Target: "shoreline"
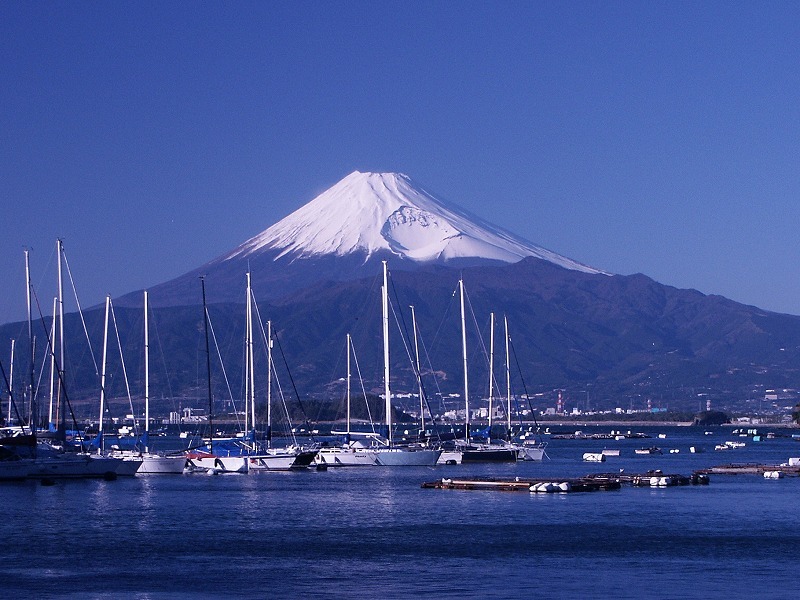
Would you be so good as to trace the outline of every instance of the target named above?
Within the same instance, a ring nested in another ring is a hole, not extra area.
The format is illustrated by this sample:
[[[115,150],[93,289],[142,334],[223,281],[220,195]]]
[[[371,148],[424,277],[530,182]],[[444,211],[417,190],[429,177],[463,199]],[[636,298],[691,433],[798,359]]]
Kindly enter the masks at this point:
[[[624,427],[629,426],[634,427],[690,427],[707,428],[711,427],[732,428],[750,428],[757,429],[765,427],[776,428],[800,428],[797,424],[793,423],[772,422],[766,423],[728,423],[716,425],[695,425],[690,421],[610,421],[574,421],[550,420],[546,421],[538,420],[539,426],[546,426],[550,427],[554,426],[585,427],[603,426]]]

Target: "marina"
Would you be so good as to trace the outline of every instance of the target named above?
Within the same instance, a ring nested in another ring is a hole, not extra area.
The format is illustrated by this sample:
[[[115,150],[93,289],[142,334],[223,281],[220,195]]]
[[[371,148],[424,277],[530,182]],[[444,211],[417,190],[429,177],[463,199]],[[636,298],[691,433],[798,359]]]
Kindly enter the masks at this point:
[[[528,600],[546,596],[558,599],[669,600],[797,597],[800,478],[800,284],[796,271],[798,199],[800,3],[692,2],[69,2],[13,0],[1,3],[3,132],[0,136],[4,228],[0,241],[0,598],[107,600]]]
[[[743,472],[737,477],[709,474],[710,486],[665,480],[718,465],[715,452],[636,456],[641,439],[618,440],[620,454],[594,466],[581,460],[585,452],[601,453],[608,439],[549,440],[547,460],[393,468],[380,466],[219,474],[143,475],[105,480],[60,481],[44,487],[37,481],[7,482],[1,488],[8,517],[0,521],[0,535],[17,541],[0,549],[0,590],[24,590],[36,597],[49,597],[56,589],[87,597],[254,598],[289,598],[344,595],[356,584],[365,597],[386,595],[387,576],[392,581],[388,597],[403,598],[432,594],[439,598],[504,597],[529,590],[531,573],[547,585],[558,585],[560,595],[584,596],[588,582],[619,598],[664,597],[628,587],[627,580],[655,577],[670,589],[669,597],[734,598],[741,586],[792,589],[793,553],[784,551],[800,542],[800,534],[790,521],[800,488],[800,478],[767,479],[759,472]],[[747,446],[736,455],[754,465],[781,465],[800,450],[792,438],[778,438]],[[723,429],[708,436],[692,428],[669,428],[670,444],[683,450],[693,446],[709,448],[730,433]],[[97,556],[112,556],[122,548],[139,548],[147,557],[137,561],[97,561]],[[161,451],[187,445],[187,441],[176,435],[156,439]],[[77,538],[83,542],[64,548],[51,540]],[[505,582],[501,588],[483,574],[490,569]],[[18,527],[31,515],[42,516],[30,526]],[[569,482],[569,493],[554,490]],[[438,480],[442,489],[425,488]]]

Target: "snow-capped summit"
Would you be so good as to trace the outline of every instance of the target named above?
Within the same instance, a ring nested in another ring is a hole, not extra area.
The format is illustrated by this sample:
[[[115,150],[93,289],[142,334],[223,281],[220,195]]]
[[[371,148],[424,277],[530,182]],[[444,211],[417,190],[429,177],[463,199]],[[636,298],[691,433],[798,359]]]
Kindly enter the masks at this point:
[[[419,263],[445,263],[459,259],[472,260],[479,259],[509,263],[513,263],[529,256],[541,258],[566,268],[592,273],[601,272],[533,244],[437,198],[412,182],[408,176],[395,173],[363,173],[355,171],[302,207],[237,248],[221,260],[250,257],[269,251],[275,260],[329,256],[363,255],[365,261],[377,253],[389,252],[404,259]]]
[[[250,271],[253,291],[260,301],[277,301],[324,282],[343,282],[375,276],[381,271],[381,260],[388,260],[392,271],[444,267],[503,266],[534,257],[567,269],[592,274],[605,273],[540,247],[437,198],[401,174],[354,172],[277,223],[230,251],[185,274],[151,288],[150,302],[159,306],[173,306],[193,303],[198,298],[197,279],[201,275],[205,278],[209,301],[215,302],[242,302],[245,274]],[[141,295],[133,294],[116,301],[138,306]]]

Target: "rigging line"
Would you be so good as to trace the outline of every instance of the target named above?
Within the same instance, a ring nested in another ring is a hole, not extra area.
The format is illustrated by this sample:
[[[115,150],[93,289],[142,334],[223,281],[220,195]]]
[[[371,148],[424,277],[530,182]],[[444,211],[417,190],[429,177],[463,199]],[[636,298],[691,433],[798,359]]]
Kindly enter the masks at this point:
[[[345,385],[341,392],[339,403],[336,408],[335,417],[339,418],[343,411],[346,412],[347,403],[351,400],[347,396],[347,386]],[[334,368],[330,378],[331,381],[338,379],[341,380],[341,378],[335,378],[335,375],[341,362],[343,351],[342,353],[341,346],[336,361],[336,368]],[[320,403],[317,415],[318,420],[322,412],[322,406]],[[345,352],[349,352],[348,342],[345,342]]]
[[[62,251],[64,262],[73,292],[81,321],[86,338],[89,350],[95,369],[95,373],[99,378],[99,368],[96,360],[86,324],[81,306],[79,301],[75,284],[67,258],[62,245]]]
[[[297,442],[290,413],[289,412],[288,407],[282,385],[281,385],[275,363],[273,361],[271,368],[274,378],[274,382],[276,386],[278,394],[281,400],[281,404],[284,410],[288,429],[287,433],[291,436],[294,444],[297,445]]]
[[[436,353],[436,346],[439,341],[439,337],[443,328],[448,321],[448,318],[458,292],[458,286],[457,286],[452,293],[444,314],[435,333],[431,343],[431,352]]]
[[[47,354],[45,353],[41,366],[36,384],[35,389],[31,394],[32,399],[38,404],[39,398],[39,393],[41,389],[43,379],[45,375],[45,370],[47,366]],[[34,338],[35,341],[35,335]]]
[[[427,367],[431,373],[436,391],[440,400],[440,408],[445,409],[444,402],[439,380],[433,367],[432,361],[426,345],[423,340],[421,330],[417,328],[419,339],[419,343],[423,350],[424,357],[427,362]],[[433,413],[429,406],[429,412],[430,410],[432,415]]]
[[[7,390],[9,395],[9,399],[12,407],[15,413],[22,432],[24,433],[24,423],[19,412],[17,405],[13,397],[13,393],[5,370],[3,366],[2,361],[0,361],[0,371],[2,375]],[[29,422],[29,426],[31,429],[31,434],[35,433],[33,429],[34,425]],[[2,416],[0,412],[0,417]]]
[[[442,397],[439,382],[434,370],[430,354],[427,346],[424,342],[422,335],[421,329],[417,326],[418,338],[419,343],[422,347],[425,358],[427,362],[427,367],[432,374],[435,386],[440,398]]]
[[[298,445],[293,423],[288,406],[285,393],[279,379],[275,363],[273,362],[272,367],[273,373],[281,402],[281,406],[283,409],[286,419],[286,426],[283,434],[288,434],[292,438],[293,444]]]
[[[63,372],[58,362],[47,327],[44,320],[44,317],[38,297],[35,291],[35,289],[31,288],[32,295],[35,300],[41,323],[45,332],[47,347],[51,355],[51,359],[55,366],[61,391],[73,422],[73,426],[78,433],[78,438],[82,453],[84,450],[84,445],[83,434],[78,428],[77,421],[68,396],[65,382],[63,376]]]
[[[162,366],[164,370],[164,374],[168,389],[169,398],[172,402],[173,408],[175,408],[175,400],[171,385],[171,381],[167,367],[163,344],[159,332],[155,311],[152,307],[150,310],[151,322],[150,320],[151,331],[154,331],[157,344],[162,361]]]
[[[276,342],[287,371],[292,387],[298,402],[298,404],[305,420],[305,424],[310,433],[312,429],[308,417],[298,392],[285,355],[278,336],[273,336]],[[312,432],[311,439],[314,439]]]
[[[418,384],[421,389],[423,397],[422,399],[431,416],[431,419],[438,438],[439,436],[438,428],[429,403],[422,380],[421,375],[418,371],[415,358],[412,356],[410,348],[411,340],[406,322],[402,311],[395,311],[394,305],[390,305],[397,325],[402,337],[407,356],[417,379]],[[393,277],[391,283],[397,305],[399,307],[400,303]],[[401,329],[397,316],[397,312],[400,312],[403,327]]]
[[[517,354],[515,349],[511,335],[509,333],[509,343],[511,350],[512,355],[514,356],[515,363],[519,372],[520,380],[522,384],[528,406],[529,409],[534,420],[534,423],[538,432],[539,426],[538,421],[530,400],[530,396],[527,389],[519,362]]]
[[[57,252],[57,246],[51,246],[48,258],[44,268],[41,272],[42,274],[40,280],[37,285],[42,286],[44,281],[52,277],[52,273],[49,272],[53,265],[55,256]],[[29,250],[33,250],[33,248],[29,248]]]
[[[267,338],[267,334],[264,328],[264,323],[257,303],[253,296],[253,303],[255,307],[256,317],[261,335],[261,339],[265,353],[269,353],[269,346],[270,342]],[[277,372],[274,364],[268,365],[268,369],[271,370],[276,384],[279,389],[282,403],[292,437],[294,438],[294,432],[291,432],[291,420],[285,400],[280,385]],[[270,428],[273,423],[269,423]]]
[[[210,312],[207,307],[206,311],[206,315],[208,322],[211,335],[214,342],[214,346],[217,354],[223,376],[233,408],[237,426],[241,429],[241,424],[235,402],[233,396],[228,376],[223,362],[221,353],[210,317]]]
[[[469,295],[465,287],[464,294],[465,292],[466,303],[472,318],[472,324],[474,325],[478,338],[480,351],[483,355],[486,361],[487,367],[489,362],[489,357],[483,336],[479,327],[473,306]]]
[[[474,324],[478,332],[478,336],[480,347],[487,365],[487,370],[489,370],[489,365],[491,358],[487,350],[483,334],[478,327],[477,321],[471,301],[467,294],[467,302],[472,315]],[[501,395],[500,390],[500,385],[495,374],[494,373],[492,379],[489,383],[490,392],[493,396],[496,390],[498,398]]]
[[[288,408],[280,383],[275,365],[273,360],[273,364],[268,364],[268,368],[272,373],[276,385],[278,389],[281,402],[288,425],[288,432],[296,445],[296,440],[295,435],[292,429],[291,419]],[[261,315],[259,307],[251,290],[251,294],[261,335],[261,339],[265,353],[269,355],[269,350],[270,340],[267,339],[267,334],[264,325],[264,321]],[[268,422],[269,427],[272,427],[272,423]],[[268,405],[267,409],[269,413],[270,408]]]
[[[109,297],[109,303],[111,311],[112,321],[114,326],[116,338],[120,359],[123,376],[125,383],[130,408],[134,423],[134,432],[137,437],[139,433],[137,424],[136,413],[134,409],[131,395],[128,377],[123,354],[121,342],[113,305],[113,301]]]
[[[356,370],[358,374],[360,385],[364,398],[368,416],[373,433],[377,433],[375,427],[375,423],[372,415],[363,380],[358,361],[355,350],[355,345],[352,339],[352,334],[351,336],[351,343],[353,360],[355,364]]]
[[[436,354],[440,336],[445,325],[448,321],[448,317],[455,302],[456,297],[459,292],[459,288],[457,284],[451,295],[449,302],[431,343],[430,350],[424,345],[423,346],[426,359],[431,372],[435,373],[431,356]],[[440,407],[444,413],[448,407],[438,381],[434,375],[434,380],[440,401]]]
[[[292,426],[291,418],[286,400],[282,389],[280,383],[274,360],[271,365],[267,367],[271,369],[277,387],[279,391],[281,402],[288,425],[288,432],[291,436],[295,444],[297,444],[295,433]],[[264,350],[268,353],[270,341],[267,338],[266,330],[264,328],[264,322],[261,316],[258,304],[253,297],[255,307],[256,315],[259,325]],[[272,336],[277,340],[274,330]],[[287,369],[288,372],[288,364]]]
[[[339,368],[342,363],[343,355],[348,351],[346,343],[344,350],[340,347],[332,370],[329,376],[330,381],[336,380],[335,374],[339,371]],[[342,398],[346,397],[346,388],[342,393]],[[339,409],[341,409],[344,403],[340,403]],[[337,417],[340,413],[337,413]],[[320,409],[321,412],[321,406]]]

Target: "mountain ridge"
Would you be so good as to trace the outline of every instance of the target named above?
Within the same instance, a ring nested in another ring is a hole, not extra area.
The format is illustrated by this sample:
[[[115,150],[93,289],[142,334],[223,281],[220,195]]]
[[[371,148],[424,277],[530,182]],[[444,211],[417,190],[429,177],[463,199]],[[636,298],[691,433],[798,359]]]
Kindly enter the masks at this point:
[[[769,389],[800,389],[800,317],[769,312],[716,296],[661,284],[643,274],[615,275],[591,268],[569,268],[548,257],[533,255],[507,261],[519,248],[538,249],[527,241],[513,242],[501,254],[449,252],[439,261],[448,244],[471,233],[467,225],[432,212],[425,202],[405,202],[392,193],[376,199],[372,194],[411,183],[404,175],[354,173],[345,189],[323,191],[353,200],[351,185],[359,184],[355,202],[365,203],[374,214],[363,233],[355,221],[342,231],[332,216],[353,220],[352,213],[323,202],[334,213],[328,220],[312,202],[273,226],[228,253],[177,278],[150,288],[150,305],[161,324],[162,354],[173,362],[160,382],[155,375],[153,386],[171,390],[186,403],[203,397],[200,333],[203,329],[199,275],[205,277],[208,300],[216,331],[225,337],[228,348],[219,352],[229,374],[241,369],[246,272],[252,272],[253,292],[265,319],[272,320],[299,394],[330,398],[341,393],[341,370],[335,366],[346,333],[355,333],[363,347],[367,387],[380,394],[380,335],[378,281],[383,259],[389,261],[396,319],[409,327],[404,311],[413,303],[423,336],[433,343],[428,373],[435,372],[443,394],[461,394],[460,335],[452,304],[456,283],[463,275],[473,322],[485,324],[490,312],[508,315],[521,369],[533,392],[545,398],[558,388],[594,393],[598,405],[641,404],[643,398],[696,410],[699,397],[713,398],[716,406],[732,397],[740,401]],[[66,366],[71,388],[88,399],[97,393],[96,368],[77,359]],[[415,377],[399,346],[392,350],[393,389],[413,389]],[[119,321],[131,325],[141,318],[142,292],[133,292],[114,301]],[[470,381],[489,381],[485,361],[475,355],[487,334],[472,329],[469,345],[473,352]],[[70,315],[65,323],[71,348],[68,356],[86,357],[86,351],[73,351],[84,330],[77,315]],[[484,236],[474,248],[501,248],[505,233],[474,228],[472,240]],[[126,334],[134,358],[128,373],[135,374],[142,351],[141,330]],[[98,348],[102,309],[86,311],[86,325]],[[20,333],[19,323],[0,327],[0,344]],[[323,222],[317,235],[303,227],[304,218]],[[311,246],[292,245],[292,240],[312,240]]]
[[[532,257],[514,264],[456,269],[434,264],[413,272],[390,272],[390,297],[393,305],[392,346],[392,385],[395,392],[413,391],[416,380],[400,336],[411,327],[407,307],[414,304],[421,337],[430,360],[425,368],[428,390],[440,389],[444,395],[461,392],[460,322],[454,295],[459,278],[463,276],[467,293],[470,380],[475,397],[485,394],[488,378],[486,358],[479,349],[487,342],[489,312],[497,313],[499,342],[500,317],[508,315],[515,358],[531,394],[542,394],[542,409],[555,389],[566,389],[570,398],[579,390],[591,390],[593,406],[645,406],[646,400],[691,410],[699,408],[698,394],[714,399],[714,405],[742,400],[762,389],[800,387],[800,317],[771,313],[712,295],[665,286],[642,274],[606,276],[572,271]],[[288,366],[301,397],[337,398],[341,393],[341,355],[346,333],[352,333],[367,391],[381,392],[380,276],[347,281],[319,281],[276,301],[259,301],[260,316],[271,320],[285,358],[275,359]],[[169,387],[181,395],[202,397],[197,384],[202,354],[202,313],[196,306],[162,308],[156,313],[164,355],[170,358]],[[221,353],[228,374],[240,372],[245,308],[242,303],[210,305],[215,332],[225,340]],[[134,332],[126,342],[136,349],[128,373],[140,372],[141,341]],[[101,310],[87,316],[88,326],[98,344]],[[127,309],[120,321],[139,322],[139,309]],[[84,389],[91,391],[95,374],[90,367],[84,373]],[[166,388],[165,381],[154,375],[153,389]],[[496,370],[505,361],[497,354]],[[522,393],[517,378],[514,392]],[[72,328],[79,334],[77,318]],[[431,372],[438,373],[435,385]]]

